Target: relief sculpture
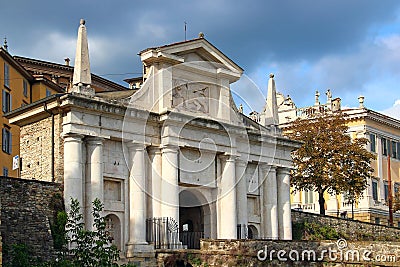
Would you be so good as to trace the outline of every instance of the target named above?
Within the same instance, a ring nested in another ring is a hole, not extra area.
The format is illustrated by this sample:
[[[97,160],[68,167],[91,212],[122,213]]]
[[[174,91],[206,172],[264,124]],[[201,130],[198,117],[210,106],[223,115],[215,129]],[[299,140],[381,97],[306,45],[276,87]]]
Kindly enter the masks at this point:
[[[174,80],[173,83],[174,87],[172,93],[172,106],[179,110],[184,110],[193,112],[197,112],[208,113],[209,111],[209,94],[210,88],[208,85],[200,83],[192,83],[185,81]]]

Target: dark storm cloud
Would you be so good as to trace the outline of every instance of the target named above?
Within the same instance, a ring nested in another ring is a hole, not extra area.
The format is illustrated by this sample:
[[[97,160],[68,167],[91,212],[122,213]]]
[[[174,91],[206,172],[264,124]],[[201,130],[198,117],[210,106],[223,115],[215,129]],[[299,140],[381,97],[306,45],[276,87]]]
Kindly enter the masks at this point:
[[[368,63],[359,50],[371,51],[374,47],[362,48],[365,42],[373,42],[380,28],[395,21],[398,17],[400,2],[396,0],[379,1],[375,0],[328,0],[320,1],[316,0],[230,1],[207,0],[201,1],[96,1],[90,0],[74,1],[25,1],[16,0],[8,2],[0,10],[0,36],[7,35],[11,53],[26,56],[59,62],[66,56],[74,57],[74,43],[80,17],[87,20],[89,43],[93,71],[99,74],[115,74],[130,73],[125,75],[111,75],[106,77],[119,82],[124,78],[132,76],[141,71],[140,63],[137,52],[145,48],[184,40],[184,20],[188,23],[187,39],[195,38],[200,31],[205,33],[206,38],[249,73],[259,72],[261,67],[265,67],[267,74],[272,67],[285,72],[278,76],[277,83],[289,88],[299,96],[305,86],[299,87],[296,79],[314,75],[306,71],[314,71],[320,78],[308,81],[318,83],[308,85],[311,89],[315,86],[335,86],[342,93],[351,86],[366,87],[362,79],[367,74],[358,69],[354,76],[348,73],[352,66],[341,65],[339,61],[342,57],[358,68]],[[332,79],[342,68],[346,68],[346,75],[342,75],[343,79]]]

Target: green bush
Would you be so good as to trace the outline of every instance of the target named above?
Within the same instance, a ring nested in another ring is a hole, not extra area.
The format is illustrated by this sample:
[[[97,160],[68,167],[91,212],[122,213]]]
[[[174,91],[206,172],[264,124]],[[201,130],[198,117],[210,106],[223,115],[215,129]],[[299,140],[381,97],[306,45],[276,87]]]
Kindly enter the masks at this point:
[[[310,222],[297,222],[292,224],[292,235],[294,240],[334,240],[340,238],[341,236],[334,228],[313,222],[309,223]]]

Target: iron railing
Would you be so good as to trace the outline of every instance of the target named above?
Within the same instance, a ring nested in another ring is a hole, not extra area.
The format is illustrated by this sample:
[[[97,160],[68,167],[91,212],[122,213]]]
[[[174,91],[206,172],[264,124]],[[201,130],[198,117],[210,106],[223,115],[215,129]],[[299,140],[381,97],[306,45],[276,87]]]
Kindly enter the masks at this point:
[[[178,249],[183,247],[179,239],[179,234],[178,230],[179,230],[177,222],[173,218],[165,217],[158,218],[150,218],[146,220],[146,242],[154,244],[154,249]]]
[[[247,225],[245,224],[237,224],[237,238],[240,239],[248,239],[248,232]]]
[[[179,233],[179,239],[181,242],[184,248],[191,249],[200,249],[200,239],[203,238],[204,238],[204,232],[200,231],[194,232],[196,231],[185,231]]]
[[[190,249],[200,249],[200,239],[204,237],[204,231],[193,232],[195,231],[187,231],[179,232],[179,227],[177,222],[173,218],[163,217],[158,218],[150,218],[146,220],[146,242],[154,244],[154,249],[181,249],[185,248]]]

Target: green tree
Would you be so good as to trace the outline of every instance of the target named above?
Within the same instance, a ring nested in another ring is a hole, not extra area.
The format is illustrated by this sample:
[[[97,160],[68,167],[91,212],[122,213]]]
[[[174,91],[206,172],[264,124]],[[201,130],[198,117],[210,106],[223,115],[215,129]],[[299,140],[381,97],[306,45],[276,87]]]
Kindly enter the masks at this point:
[[[370,164],[374,156],[364,148],[368,141],[366,138],[358,138],[354,140],[347,134],[348,128],[346,125],[346,115],[336,111],[336,113],[326,114],[317,113],[312,118],[302,119],[297,119],[287,130],[286,135],[291,138],[303,142],[303,145],[297,150],[292,153],[294,164],[294,168],[292,172],[292,184],[295,190],[312,190],[318,192],[319,198],[320,214],[325,214],[325,206],[324,193],[347,193],[348,198],[355,199],[362,196],[363,191],[367,186],[367,182],[372,176],[373,170]]]
[[[118,266],[115,261],[119,259],[119,251],[116,246],[111,244],[106,228],[105,218],[100,215],[103,209],[103,205],[98,198],[93,201],[93,209],[92,213],[94,220],[93,227],[94,231],[87,230],[83,221],[83,216],[80,211],[80,204],[76,199],[72,199],[66,227],[67,238],[70,243],[71,249],[70,251],[73,257],[73,262],[74,266],[96,267],[99,266],[105,267]]]

